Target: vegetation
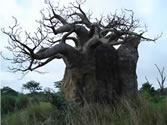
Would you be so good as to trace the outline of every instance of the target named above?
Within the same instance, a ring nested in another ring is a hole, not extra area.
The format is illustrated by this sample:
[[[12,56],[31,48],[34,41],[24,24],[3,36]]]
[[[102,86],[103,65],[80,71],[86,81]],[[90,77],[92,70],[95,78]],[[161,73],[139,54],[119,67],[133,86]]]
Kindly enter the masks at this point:
[[[143,84],[140,90],[140,91],[142,94],[147,93],[151,95],[152,96],[156,95],[157,92],[155,90],[153,86],[152,88],[152,85],[147,82]]]
[[[7,115],[2,123],[6,125],[24,125],[22,124],[29,125],[42,125],[40,124],[48,118],[49,119],[50,114],[52,110],[50,103],[42,103],[42,101],[39,105],[35,104],[36,105],[31,105],[25,108],[23,109],[25,110],[21,110],[9,115]]]
[[[80,106],[72,101],[66,101],[61,90],[56,93],[50,90],[34,94],[24,94],[10,95],[10,91],[7,93],[2,93],[2,125],[17,125],[21,124],[30,125],[28,124],[35,125],[79,125],[77,124],[84,125],[109,125],[107,124],[116,125],[167,125],[167,96],[161,96],[159,92],[153,88],[151,84],[145,82],[139,91],[139,95],[138,98],[133,100],[129,100],[124,98],[115,105],[115,106],[107,104],[107,105],[103,104],[99,105],[100,104],[87,104],[83,106]]]
[[[134,18],[134,13],[130,10],[125,10],[120,16],[116,13],[105,16],[101,16],[101,19],[93,19],[90,13],[85,12],[82,9],[82,0],[79,2],[71,3],[69,7],[60,8],[59,3],[56,7],[49,2],[46,11],[41,11],[42,18],[39,22],[38,20],[39,26],[33,36],[25,31],[25,35],[24,37],[21,31],[21,27],[19,26],[16,18],[14,18],[15,24],[9,27],[9,30],[3,29],[1,31],[9,37],[9,46],[6,48],[14,55],[10,58],[4,57],[1,55],[4,59],[11,61],[14,66],[10,67],[10,70],[15,72],[20,71],[24,73],[35,70],[49,63],[55,59],[62,59],[66,65],[65,74],[62,81],[55,82],[55,87],[59,88],[59,92],[55,92],[50,89],[38,92],[37,91],[43,89],[37,81],[30,81],[23,85],[23,89],[27,89],[31,92],[27,94],[19,93],[8,87],[1,88],[2,95],[1,100],[2,107],[1,111],[2,115],[2,119],[1,124],[6,125],[84,125],[167,125],[167,96],[165,96],[166,89],[164,85],[166,78],[164,75],[164,67],[162,70],[156,65],[160,76],[157,80],[161,89],[155,90],[149,82],[143,84],[138,93],[137,88],[136,66],[138,59],[138,46],[142,40],[149,41],[156,41],[159,37],[153,39],[147,38],[143,36],[146,30],[138,29],[139,25],[139,21]],[[67,43],[70,41],[74,41],[74,47]],[[119,45],[118,49],[113,48],[115,45]],[[127,13],[129,13],[129,17],[125,17]],[[64,95],[69,98],[66,100]],[[61,83],[62,85],[62,89],[60,89]],[[130,99],[124,97],[131,97]]]
[[[25,84],[23,84],[23,88],[26,89],[27,89],[31,92],[29,93],[36,93],[38,89],[39,90],[42,90],[42,86],[41,88],[40,83],[34,81],[30,81]]]
[[[1,90],[1,94],[4,95],[18,95],[18,92],[17,92],[11,88],[6,86],[7,87],[3,87]]]

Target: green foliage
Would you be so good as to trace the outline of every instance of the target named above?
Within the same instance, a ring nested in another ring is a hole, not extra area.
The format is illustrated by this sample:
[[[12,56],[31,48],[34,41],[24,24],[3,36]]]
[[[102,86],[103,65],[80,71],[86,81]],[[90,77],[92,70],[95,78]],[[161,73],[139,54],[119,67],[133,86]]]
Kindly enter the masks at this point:
[[[35,104],[36,105],[31,105],[31,106],[25,109],[25,114],[28,118],[29,122],[30,121],[33,119],[37,121],[46,121],[44,120],[48,118],[48,116],[50,116],[52,111],[51,106],[51,104],[49,103],[45,103],[41,102],[39,105]]]
[[[57,107],[57,109],[65,109],[68,103],[64,96],[65,95],[61,92],[59,92],[55,93],[54,91],[54,93],[50,91],[47,91],[46,94],[48,99],[51,104]]]
[[[52,114],[52,108],[50,104],[51,103],[41,103],[38,105],[32,105],[28,107],[21,111],[16,112],[10,115],[6,116],[7,117],[3,119],[2,124],[5,125],[43,125],[41,124],[45,125],[49,125],[46,120],[49,119]],[[46,124],[42,124],[44,123],[46,122]]]
[[[29,102],[29,98],[25,95],[21,95],[17,97],[19,98],[16,99],[16,106],[17,110],[18,110],[22,109],[28,106]]]
[[[164,88],[163,91],[163,95],[166,96],[167,96],[167,88]],[[160,96],[160,89],[157,90],[157,91]]]
[[[16,95],[14,96],[18,95],[18,92],[17,92],[11,88],[7,86],[5,88],[4,86],[1,90],[0,88],[1,92],[1,94],[4,95],[11,95],[13,96]]]
[[[1,111],[2,115],[7,114],[8,114],[15,111],[16,109],[16,105],[15,107],[16,102],[16,98],[17,98],[19,93],[12,89],[13,88],[7,87],[3,87],[1,90]]]
[[[48,100],[46,95],[45,92],[39,91],[41,92],[35,93],[30,93],[26,94],[30,99],[32,103],[34,102],[38,102],[42,101],[43,102],[47,102]]]
[[[29,98],[25,95],[12,96],[10,95],[2,95],[1,98],[1,108],[2,112],[1,110],[2,115],[8,114],[14,112],[18,110],[20,110],[28,106],[29,104]]]
[[[156,95],[157,93],[154,88],[155,87],[151,87],[153,86],[149,83],[147,82],[143,84],[140,90],[140,92],[146,94],[150,94],[152,96]]]
[[[56,81],[58,82],[54,82],[55,89],[56,88],[58,88],[61,92],[61,82],[63,81]]]
[[[164,95],[166,95],[167,97],[167,88],[164,88]]]
[[[3,120],[2,124],[5,125],[42,125],[76,125],[166,125],[167,123],[167,97],[161,97],[162,99],[156,103],[149,101],[142,97],[140,97],[135,100],[131,101],[131,100],[122,99],[114,108],[112,105],[108,105],[88,104],[82,107],[81,107],[76,104],[69,103],[66,106],[65,110],[59,109],[58,111],[56,105],[52,106],[50,103],[42,102],[39,104],[33,104],[27,107],[20,111],[18,111],[10,115],[7,115]]]
[[[32,93],[36,93],[38,89],[39,90],[42,90],[42,86],[41,88],[40,83],[36,82],[32,80],[33,81],[30,81],[25,84],[23,84],[23,88],[26,89],[27,89]]]
[[[153,88],[152,85],[148,83],[144,83],[141,88],[140,91],[141,96],[148,101],[154,105],[154,104],[157,105],[163,102],[163,101],[165,97],[166,96],[160,96],[159,88],[158,90],[154,90],[154,86]]]
[[[156,94],[151,94],[155,91],[150,84],[144,84],[140,91],[142,96],[133,100],[122,99],[113,108],[113,105],[97,104],[87,104],[82,107],[71,101],[67,101],[64,97],[63,93],[60,91],[56,93],[53,90],[49,89],[47,91],[33,94],[33,93],[22,95],[20,94],[16,96],[2,95],[2,115],[3,115],[1,124],[6,125],[43,125],[68,125],[66,124],[75,125],[116,125],[167,125],[167,96],[160,96]]]
[[[4,95],[2,96],[1,97],[1,111],[2,115],[7,114],[13,112],[14,112],[15,108],[16,100],[14,96]]]

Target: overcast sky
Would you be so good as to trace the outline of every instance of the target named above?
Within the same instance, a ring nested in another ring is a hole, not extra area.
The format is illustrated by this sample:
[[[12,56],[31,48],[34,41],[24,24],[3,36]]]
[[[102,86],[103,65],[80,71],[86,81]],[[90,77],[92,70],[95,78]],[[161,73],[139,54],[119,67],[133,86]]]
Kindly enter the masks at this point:
[[[155,88],[159,87],[156,79],[159,75],[157,70],[154,64],[158,64],[159,68],[165,67],[165,74],[167,77],[167,14],[166,16],[167,9],[166,4],[167,6],[167,0],[87,0],[86,5],[85,3],[84,9],[89,9],[93,11],[93,15],[97,17],[102,14],[107,15],[105,14],[113,13],[117,10],[126,9],[133,10],[135,13],[135,17],[139,19],[142,25],[148,25],[148,31],[144,36],[154,38],[159,34],[163,33],[162,37],[155,43],[151,42],[142,42],[139,47],[139,59],[137,69],[139,88],[145,81],[145,75]],[[22,27],[30,32],[34,32],[38,24],[34,21],[40,19],[41,15],[40,14],[40,10],[44,8],[45,4],[44,5],[44,0],[0,0],[0,28],[6,27],[6,28],[14,23],[12,16],[16,17]],[[31,80],[36,80],[34,81],[40,82],[43,88],[48,87],[53,88],[53,82],[61,80],[63,77],[65,66],[62,60],[55,60],[39,70],[49,72],[42,75],[35,72],[32,72],[28,74],[22,79],[20,81],[21,75],[20,73],[14,73],[8,72],[7,66],[11,64],[0,57],[0,66],[1,64],[0,75],[1,87],[8,86],[18,91],[22,91],[22,85]],[[0,52],[1,50],[5,56],[10,56],[9,52],[3,48],[8,45],[8,37],[1,32],[0,33]],[[64,4],[68,4],[69,0],[60,0],[60,3]],[[167,80],[165,84],[167,88]]]

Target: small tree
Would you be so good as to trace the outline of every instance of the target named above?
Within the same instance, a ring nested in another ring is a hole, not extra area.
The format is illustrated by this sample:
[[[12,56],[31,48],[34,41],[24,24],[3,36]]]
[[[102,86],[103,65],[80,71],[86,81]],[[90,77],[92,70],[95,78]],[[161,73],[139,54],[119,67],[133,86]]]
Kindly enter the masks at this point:
[[[160,68],[155,64],[156,67],[160,75],[160,80],[157,76],[157,82],[159,83],[160,89],[160,95],[164,95],[164,85],[166,78],[166,76],[164,76],[164,68],[165,70],[164,66],[161,71]]]
[[[152,96],[154,96],[156,92],[154,88],[154,87],[151,86],[153,85],[148,82],[147,82],[143,84],[140,90],[140,92],[147,92]]]
[[[7,86],[5,88],[4,86],[1,90],[0,88],[1,92],[1,94],[4,95],[18,95],[18,92],[17,92],[11,88]]]
[[[41,84],[37,82],[32,80],[33,81],[30,81],[25,84],[23,84],[23,88],[26,89],[27,89],[31,92],[29,93],[36,93],[37,90],[42,90],[42,87],[38,85],[40,85]]]

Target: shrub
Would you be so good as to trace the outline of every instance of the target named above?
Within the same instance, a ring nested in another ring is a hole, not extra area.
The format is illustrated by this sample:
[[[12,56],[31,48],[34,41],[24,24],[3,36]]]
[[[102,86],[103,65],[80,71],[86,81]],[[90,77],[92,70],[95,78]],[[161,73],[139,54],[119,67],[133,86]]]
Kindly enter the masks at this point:
[[[1,96],[1,111],[2,115],[7,114],[14,111],[15,109],[16,100],[14,96],[4,95],[6,96]]]
[[[63,92],[60,91],[56,93],[53,91],[52,93],[51,89],[47,89],[49,90],[45,90],[45,93],[48,100],[51,104],[57,107],[57,109],[65,109],[66,108],[68,103],[64,96]]]
[[[157,93],[154,88],[154,87],[151,86],[153,85],[148,82],[147,82],[143,84],[140,90],[141,93],[143,93],[147,92],[150,96],[154,96],[158,94]]]
[[[19,95],[16,101],[16,106],[18,110],[22,109],[28,106],[29,102],[29,98],[28,97],[24,95],[20,95],[20,97]]]
[[[51,104],[55,106],[59,109],[65,109],[67,105],[68,102],[66,100],[63,93],[62,92],[58,92],[50,95],[51,97]]]
[[[18,92],[17,92],[11,88],[7,86],[5,88],[4,86],[1,90],[0,88],[1,91],[1,94],[4,95],[17,96],[18,94]]]
[[[52,124],[46,124],[48,123],[44,124],[46,121],[47,123],[47,119],[49,119],[52,114],[53,110],[52,112],[51,104],[49,103],[40,103],[39,105],[35,104],[37,105],[32,105],[28,107],[21,111],[13,113],[14,114],[9,115],[2,121],[3,125],[43,125],[41,124],[48,125],[54,125]]]

